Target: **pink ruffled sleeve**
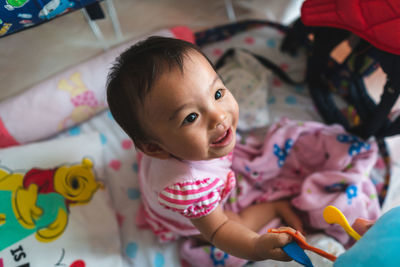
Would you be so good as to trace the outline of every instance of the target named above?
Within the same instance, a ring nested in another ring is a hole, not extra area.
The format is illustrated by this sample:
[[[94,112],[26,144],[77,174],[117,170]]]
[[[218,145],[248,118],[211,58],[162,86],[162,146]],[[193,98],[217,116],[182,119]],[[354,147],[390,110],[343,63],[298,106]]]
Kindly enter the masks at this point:
[[[189,181],[181,183],[176,183],[163,189],[158,196],[159,203],[164,207],[180,213],[185,217],[190,219],[203,217],[210,213],[218,206],[221,199],[221,191],[224,185],[222,180],[218,179],[205,178],[201,180]]]

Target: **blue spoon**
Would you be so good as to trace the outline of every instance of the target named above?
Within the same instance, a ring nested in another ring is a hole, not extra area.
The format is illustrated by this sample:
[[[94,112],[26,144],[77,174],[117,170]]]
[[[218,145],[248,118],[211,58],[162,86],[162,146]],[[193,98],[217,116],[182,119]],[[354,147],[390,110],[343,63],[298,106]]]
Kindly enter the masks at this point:
[[[311,261],[307,255],[301,247],[294,241],[290,243],[289,243],[281,248],[285,251],[286,255],[287,254],[294,260],[299,263],[307,267],[313,267],[313,265]]]

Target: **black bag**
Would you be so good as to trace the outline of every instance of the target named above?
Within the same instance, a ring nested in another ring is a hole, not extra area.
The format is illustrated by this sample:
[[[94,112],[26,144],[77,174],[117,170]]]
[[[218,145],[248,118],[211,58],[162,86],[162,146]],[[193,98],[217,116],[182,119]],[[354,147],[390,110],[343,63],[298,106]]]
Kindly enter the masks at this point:
[[[306,79],[312,98],[320,114],[328,124],[339,123],[345,127],[348,131],[365,139],[371,136],[382,138],[400,133],[400,117],[393,121],[389,120],[388,116],[400,93],[400,56],[379,50],[364,40],[353,35],[349,32],[341,29],[325,27],[306,27],[299,18],[288,31],[281,47],[282,51],[293,53],[303,46],[307,47],[309,51]],[[380,102],[377,105],[367,92],[363,79],[379,67],[380,65],[387,76],[387,81],[384,87]],[[332,97],[332,92],[338,93],[356,110],[359,120],[350,122],[338,108]],[[344,40],[348,40],[353,50],[342,63],[337,62],[330,57],[331,51]],[[311,33],[313,36],[313,40],[308,39]]]

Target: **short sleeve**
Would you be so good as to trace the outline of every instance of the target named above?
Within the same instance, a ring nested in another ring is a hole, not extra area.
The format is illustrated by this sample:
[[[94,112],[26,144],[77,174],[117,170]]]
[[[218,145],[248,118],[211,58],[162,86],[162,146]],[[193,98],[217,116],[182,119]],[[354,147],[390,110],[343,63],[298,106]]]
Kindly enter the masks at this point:
[[[199,218],[207,215],[213,211],[218,206],[221,199],[221,191],[224,185],[222,180],[218,178],[213,179],[209,178],[204,178],[206,179],[192,181],[188,181],[181,183],[176,183],[163,189],[158,196],[158,200],[161,206],[177,212],[190,219]]]

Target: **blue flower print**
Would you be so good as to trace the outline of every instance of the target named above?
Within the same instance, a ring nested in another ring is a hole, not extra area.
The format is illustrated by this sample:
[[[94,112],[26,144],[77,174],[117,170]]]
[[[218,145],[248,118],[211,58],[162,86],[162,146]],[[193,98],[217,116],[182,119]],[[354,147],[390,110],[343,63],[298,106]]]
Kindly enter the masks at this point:
[[[228,259],[229,255],[223,251],[213,246],[211,246],[211,248],[210,257],[213,262],[214,266],[225,266],[225,261]]]
[[[346,188],[346,192],[348,200],[348,204],[351,205],[352,201],[352,198],[355,198],[357,196],[357,192],[358,188],[354,185],[351,185]]]
[[[277,155],[278,161],[278,166],[281,167],[282,167],[293,145],[293,140],[291,139],[287,139],[282,149],[276,144],[274,144],[274,150],[273,152],[276,157]]]
[[[337,140],[342,143],[349,143],[350,145],[348,152],[350,156],[354,156],[359,154],[363,147],[365,150],[369,150],[370,148],[370,144],[367,143],[362,141],[358,138],[356,136],[343,134],[339,134],[337,137]]]

